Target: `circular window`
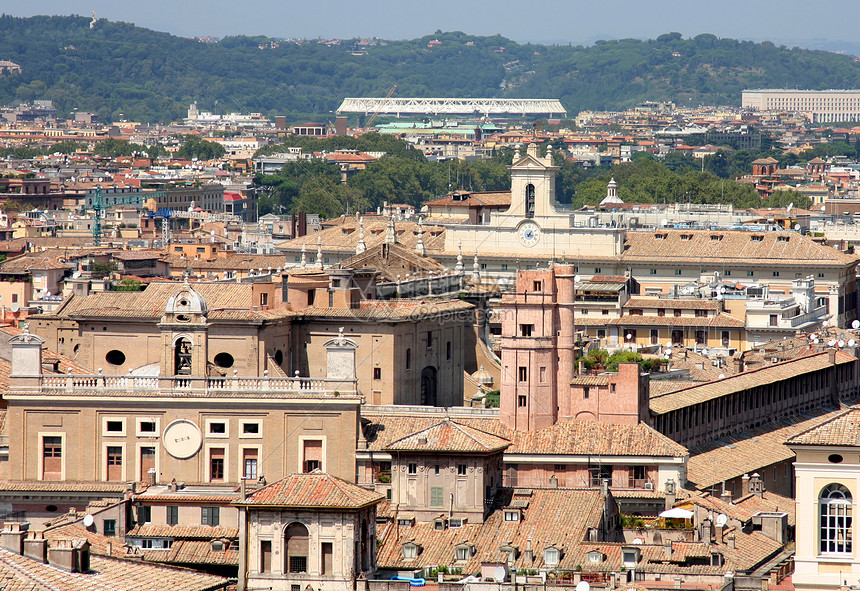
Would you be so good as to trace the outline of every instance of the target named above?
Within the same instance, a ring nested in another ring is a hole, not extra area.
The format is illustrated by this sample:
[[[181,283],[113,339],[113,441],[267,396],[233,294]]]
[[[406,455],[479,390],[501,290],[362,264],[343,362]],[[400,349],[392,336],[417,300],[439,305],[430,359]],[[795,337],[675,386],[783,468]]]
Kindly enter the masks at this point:
[[[183,299],[184,300],[180,300],[179,304],[181,305],[179,306],[187,307],[188,305],[188,301]]]
[[[828,456],[828,461],[832,463],[841,463],[843,460],[843,456],[839,454],[832,454]]]
[[[281,350],[277,350],[274,356],[274,359],[279,366],[283,363],[284,355],[283,357],[283,352]]]
[[[109,364],[117,366],[123,365],[126,361],[126,357],[122,351],[116,350],[111,350],[106,354],[105,359]]]
[[[234,362],[233,356],[226,352],[222,352],[215,355],[213,361],[216,366],[223,368],[229,368],[233,366]]]
[[[75,344],[73,348],[73,353],[76,354],[77,354],[80,348],[80,344]]]
[[[45,507],[45,510],[48,512],[56,512],[58,509],[59,508],[55,505],[49,505]]]

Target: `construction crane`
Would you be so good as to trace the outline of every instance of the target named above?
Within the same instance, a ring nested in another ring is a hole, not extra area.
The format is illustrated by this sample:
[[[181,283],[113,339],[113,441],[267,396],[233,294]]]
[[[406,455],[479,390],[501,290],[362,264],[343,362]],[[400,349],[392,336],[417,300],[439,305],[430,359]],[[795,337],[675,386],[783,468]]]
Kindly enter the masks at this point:
[[[101,246],[103,212],[114,206],[121,205],[138,205],[142,203],[144,199],[157,199],[165,194],[162,192],[153,192],[139,193],[135,195],[126,197],[112,197],[109,204],[103,196],[100,188],[97,188],[94,197],[90,200],[89,204],[84,204],[81,209],[81,214],[91,209],[93,213],[92,236],[94,246]]]
[[[378,115],[383,107],[381,103],[365,126],[366,128],[370,128],[375,119]],[[385,100],[391,97],[398,87],[398,84],[394,84],[386,95]]]

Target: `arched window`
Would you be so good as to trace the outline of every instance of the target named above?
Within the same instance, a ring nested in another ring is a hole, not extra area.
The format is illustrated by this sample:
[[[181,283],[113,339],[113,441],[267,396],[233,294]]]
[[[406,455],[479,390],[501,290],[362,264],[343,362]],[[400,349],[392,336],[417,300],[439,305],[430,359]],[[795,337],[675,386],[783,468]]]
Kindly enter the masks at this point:
[[[407,348],[406,351],[405,365],[407,370],[411,370],[411,348]]]
[[[841,484],[834,483],[826,486],[822,491],[819,497],[819,507],[820,523],[819,527],[820,539],[820,553],[852,553],[852,496],[849,490]]]
[[[290,573],[306,573],[308,569],[309,534],[307,529],[302,523],[292,523],[286,529],[285,534],[286,566],[286,571]]]
[[[528,184],[526,187],[526,193],[525,197],[526,201],[526,218],[533,218],[535,214],[535,188],[533,184]]]
[[[174,375],[191,375],[192,371],[192,344],[190,340],[184,337],[177,339],[174,348]]]

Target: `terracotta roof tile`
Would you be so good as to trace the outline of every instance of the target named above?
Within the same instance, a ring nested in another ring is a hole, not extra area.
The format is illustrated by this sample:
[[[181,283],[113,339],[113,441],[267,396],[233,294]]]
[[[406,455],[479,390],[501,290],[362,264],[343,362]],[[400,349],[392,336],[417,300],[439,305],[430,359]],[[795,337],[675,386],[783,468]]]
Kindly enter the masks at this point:
[[[504,450],[511,444],[509,440],[463,424],[458,423],[446,418],[434,424],[407,435],[388,444],[385,449],[389,451],[437,452],[486,453]]]
[[[309,508],[355,509],[375,504],[384,499],[381,495],[322,472],[315,472],[307,474],[293,474],[258,490],[243,501],[237,501],[239,505]]]
[[[860,447],[860,408],[852,407],[839,413],[820,424],[809,428],[787,439],[787,445],[818,445],[852,447]]]
[[[130,560],[91,555],[90,564],[91,570],[88,574],[71,573],[54,566],[30,559],[0,547],[0,577],[4,582],[4,591],[92,591],[96,589],[110,589],[114,591],[162,591],[167,588],[173,591],[207,591],[223,588],[229,580],[218,576],[200,573],[191,570]]]

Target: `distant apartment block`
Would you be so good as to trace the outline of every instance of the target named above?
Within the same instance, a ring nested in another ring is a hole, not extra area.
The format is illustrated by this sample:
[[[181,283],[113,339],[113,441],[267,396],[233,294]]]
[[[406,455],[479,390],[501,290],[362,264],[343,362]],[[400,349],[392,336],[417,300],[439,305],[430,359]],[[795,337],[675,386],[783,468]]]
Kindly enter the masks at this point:
[[[742,107],[754,109],[761,111],[781,111],[805,113],[813,123],[851,121],[860,121],[860,90],[823,90],[757,89],[742,91]]]

